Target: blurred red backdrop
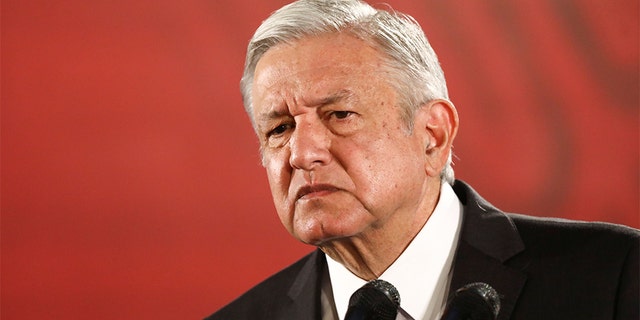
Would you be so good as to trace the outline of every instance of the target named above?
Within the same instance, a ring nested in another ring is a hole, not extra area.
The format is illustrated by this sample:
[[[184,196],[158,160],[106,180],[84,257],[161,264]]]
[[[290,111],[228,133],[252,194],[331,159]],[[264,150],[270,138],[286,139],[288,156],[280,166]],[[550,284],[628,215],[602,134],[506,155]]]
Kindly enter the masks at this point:
[[[247,41],[264,17],[288,1],[147,0],[39,1],[4,0],[1,5],[2,41],[1,319],[168,319],[203,318],[264,278],[313,249],[293,241],[278,222],[258,156],[257,143],[241,104],[238,87]],[[387,1],[392,7],[412,15],[421,23],[439,55],[448,80],[451,96],[461,116],[461,129],[455,146],[457,177],[467,181],[492,202],[505,210],[539,215],[614,222],[639,227],[639,52],[638,1],[589,1],[567,0],[523,1]]]

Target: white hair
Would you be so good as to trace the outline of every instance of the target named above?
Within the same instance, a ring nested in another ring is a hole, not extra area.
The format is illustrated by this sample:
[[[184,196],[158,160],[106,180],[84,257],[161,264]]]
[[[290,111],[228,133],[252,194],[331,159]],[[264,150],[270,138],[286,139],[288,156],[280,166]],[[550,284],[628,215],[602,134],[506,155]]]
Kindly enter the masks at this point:
[[[415,111],[425,103],[435,99],[449,99],[445,79],[437,57],[420,26],[412,17],[398,12],[376,9],[361,0],[299,0],[283,7],[273,13],[257,29],[248,46],[244,72],[241,82],[241,90],[244,106],[254,126],[253,107],[251,96],[252,84],[257,63],[270,48],[282,43],[289,43],[304,38],[330,33],[348,32],[352,35],[368,43],[382,55],[391,78],[389,82],[399,94],[399,102],[402,117],[408,128],[412,130]],[[451,184],[454,180],[454,172],[452,166],[452,153],[450,149],[449,158],[441,174],[441,179]]]

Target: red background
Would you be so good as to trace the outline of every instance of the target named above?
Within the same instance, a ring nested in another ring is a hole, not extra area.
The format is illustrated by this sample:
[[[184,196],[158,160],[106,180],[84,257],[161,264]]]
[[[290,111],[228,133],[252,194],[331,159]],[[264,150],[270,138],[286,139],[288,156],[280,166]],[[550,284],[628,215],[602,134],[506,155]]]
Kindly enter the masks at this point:
[[[275,215],[263,169],[259,166],[257,143],[241,104],[238,87],[247,41],[262,19],[287,1],[146,0],[32,1],[2,0],[2,114],[1,319],[199,319],[211,313],[254,284],[312,249],[289,238]],[[533,0],[529,1],[388,1],[393,7],[412,15],[422,24],[441,59],[462,124],[455,147],[457,176],[467,181],[493,203],[506,210],[539,215],[614,222],[639,227],[639,98],[638,1]]]

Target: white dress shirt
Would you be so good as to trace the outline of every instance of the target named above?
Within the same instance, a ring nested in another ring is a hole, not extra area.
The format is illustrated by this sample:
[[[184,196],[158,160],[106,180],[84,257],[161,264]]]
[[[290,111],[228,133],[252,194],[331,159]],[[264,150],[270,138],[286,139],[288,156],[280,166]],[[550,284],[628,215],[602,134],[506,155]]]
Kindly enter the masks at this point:
[[[399,290],[402,310],[399,314],[398,319],[407,318],[407,314],[415,320],[427,320],[438,319],[446,302],[451,275],[451,267],[458,240],[461,225],[462,205],[449,184],[442,183],[439,200],[430,218],[405,250],[379,278],[392,284]],[[327,256],[328,270],[330,279],[324,283],[322,295],[324,319],[330,319],[335,318],[335,311],[340,320],[344,319],[348,306],[350,296],[367,282],[353,274],[341,264]],[[332,301],[335,308],[328,309]]]

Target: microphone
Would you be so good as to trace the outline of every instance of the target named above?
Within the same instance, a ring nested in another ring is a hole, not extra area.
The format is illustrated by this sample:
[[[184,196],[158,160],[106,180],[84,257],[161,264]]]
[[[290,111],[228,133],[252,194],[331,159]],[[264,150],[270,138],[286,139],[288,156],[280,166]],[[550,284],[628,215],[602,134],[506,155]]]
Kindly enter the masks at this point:
[[[495,320],[500,310],[500,300],[497,291],[489,285],[485,283],[477,282],[468,284],[457,290],[448,302],[441,320]]]
[[[399,304],[400,306],[400,297],[396,288],[388,282],[378,279],[369,282],[354,292],[350,298],[348,308],[345,316],[345,320],[395,320],[397,315]]]

